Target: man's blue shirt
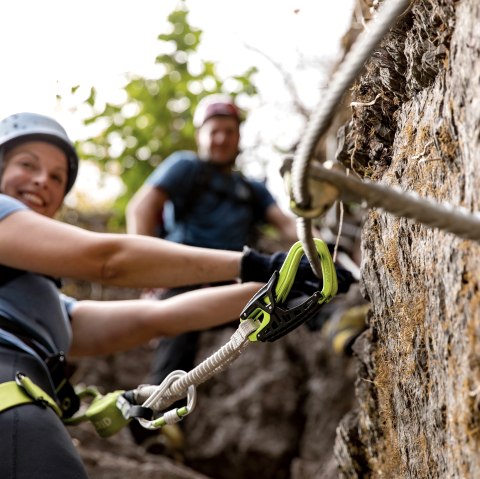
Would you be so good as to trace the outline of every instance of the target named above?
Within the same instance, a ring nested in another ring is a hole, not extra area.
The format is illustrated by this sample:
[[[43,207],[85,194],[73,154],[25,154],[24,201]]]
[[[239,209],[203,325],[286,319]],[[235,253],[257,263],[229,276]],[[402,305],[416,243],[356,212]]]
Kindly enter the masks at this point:
[[[164,221],[167,232],[165,238],[171,241],[202,247],[240,251],[247,242],[254,224],[264,221],[266,210],[276,202],[262,182],[246,178],[237,171],[224,173],[212,164],[201,161],[193,151],[180,151],[169,156],[147,179],[147,184],[165,190],[171,202],[166,208]],[[200,184],[209,185],[199,190],[197,185],[201,174],[205,178]],[[193,190],[195,198],[190,197]],[[177,219],[172,213],[176,212]]]

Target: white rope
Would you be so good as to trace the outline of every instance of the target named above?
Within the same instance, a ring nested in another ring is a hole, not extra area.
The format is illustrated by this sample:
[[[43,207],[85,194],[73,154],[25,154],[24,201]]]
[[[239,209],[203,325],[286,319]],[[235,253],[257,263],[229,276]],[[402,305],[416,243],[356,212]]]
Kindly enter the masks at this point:
[[[136,403],[149,407],[156,412],[161,411],[179,399],[185,397],[188,393],[189,388],[197,386],[223,370],[235,359],[239,356],[250,342],[248,336],[258,328],[258,324],[252,319],[247,319],[241,323],[228,342],[213,354],[188,373],[183,372],[174,378],[173,382],[168,378],[160,385],[141,385],[134,391],[134,395]]]
[[[292,170],[292,181],[293,199],[300,208],[307,209],[310,205],[310,197],[307,186],[307,176],[309,165],[319,138],[327,131],[337,107],[345,93],[362,70],[365,62],[397,19],[400,14],[409,6],[410,0],[385,0],[375,19],[369,23],[369,30],[362,33],[357,39],[343,61],[330,80],[328,88],[322,96],[322,100],[314,115],[307,126],[306,134],[302,137],[299,145],[295,152]],[[316,275],[321,279],[321,266],[313,244],[312,235],[311,221],[300,217],[297,220],[297,230],[299,239],[304,243],[304,250]]]
[[[177,370],[171,372],[159,386],[158,385],[152,395],[145,400],[142,406],[153,409],[152,405],[154,404],[157,398],[162,396],[172,383],[187,374],[185,371]],[[187,403],[186,407],[189,414],[196,407],[196,387],[193,385],[189,385],[187,392]],[[162,414],[165,424],[174,424],[182,420],[184,417],[177,415],[177,407]],[[140,424],[147,429],[159,429],[154,420],[139,419]]]
[[[397,187],[391,187],[365,180],[362,181],[337,171],[328,169],[318,164],[311,164],[310,169],[310,177],[333,184],[349,201],[365,202],[368,207],[377,207],[396,216],[408,218],[424,225],[437,228],[454,234],[465,239],[480,241],[480,214],[470,212],[462,207],[456,207],[449,204],[440,204],[429,199],[422,198],[415,192],[404,191]]]

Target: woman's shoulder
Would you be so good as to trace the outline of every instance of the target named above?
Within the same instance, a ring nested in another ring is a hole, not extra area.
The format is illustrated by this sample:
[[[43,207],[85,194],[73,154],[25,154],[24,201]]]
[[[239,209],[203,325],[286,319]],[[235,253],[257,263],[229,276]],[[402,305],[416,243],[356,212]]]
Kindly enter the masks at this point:
[[[17,211],[23,210],[27,210],[29,208],[18,200],[7,195],[0,193],[0,220],[13,213]]]

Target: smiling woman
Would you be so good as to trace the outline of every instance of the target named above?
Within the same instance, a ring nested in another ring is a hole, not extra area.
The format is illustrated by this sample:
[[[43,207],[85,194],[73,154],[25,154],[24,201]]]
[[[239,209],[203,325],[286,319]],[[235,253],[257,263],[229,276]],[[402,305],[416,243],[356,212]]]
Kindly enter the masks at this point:
[[[63,368],[66,356],[105,355],[135,347],[154,338],[209,328],[237,319],[246,303],[283,263],[287,255],[281,252],[271,256],[259,254],[253,250],[244,253],[187,246],[145,236],[95,233],[52,219],[73,184],[77,173],[78,157],[63,128],[52,118],[30,113],[19,113],[0,121],[0,292],[0,477],[62,479],[66,477],[82,479],[88,476],[62,422],[77,411],[79,402]],[[87,280],[107,285],[134,288],[172,287],[203,283],[233,281],[227,286],[200,289],[168,300],[80,301],[67,297],[58,290],[59,277]],[[296,277],[296,288],[302,291],[321,287],[306,258]],[[348,288],[352,279],[348,274],[342,276],[341,288]],[[23,387],[25,377],[34,387]]]
[[[38,141],[34,141],[21,144],[5,152],[3,161],[5,170],[0,182],[0,191],[21,201],[32,209],[43,215],[52,217],[62,204],[68,182],[68,170],[64,152],[57,146]],[[45,158],[44,162],[40,158]]]

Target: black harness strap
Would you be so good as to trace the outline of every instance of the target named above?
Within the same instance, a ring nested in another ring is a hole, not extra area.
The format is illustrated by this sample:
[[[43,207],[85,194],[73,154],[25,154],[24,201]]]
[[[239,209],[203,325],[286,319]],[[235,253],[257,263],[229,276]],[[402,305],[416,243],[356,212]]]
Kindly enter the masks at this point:
[[[174,222],[186,222],[191,214],[194,206],[197,203],[200,196],[207,193],[215,195],[219,202],[229,201],[235,205],[246,205],[250,211],[250,223],[249,228],[250,236],[253,236],[256,224],[263,219],[259,214],[257,204],[257,194],[254,188],[250,182],[241,172],[237,172],[247,194],[245,196],[241,196],[231,189],[219,188],[212,185],[212,177],[215,166],[205,161],[197,160],[195,167],[195,176],[191,187],[185,194],[185,199],[182,205],[175,205],[174,212],[175,215]],[[163,230],[160,236],[165,237],[168,232]]]
[[[36,352],[45,363],[47,365],[64,418],[70,417],[79,409],[80,401],[69,381],[70,373],[64,353],[50,354],[47,349],[43,347],[40,341],[36,341],[27,331],[7,318],[0,316],[0,328],[14,335],[24,343]],[[0,266],[0,287],[28,272],[25,271],[1,265]],[[45,276],[48,279],[54,282],[57,287],[61,287],[61,282],[53,277]]]
[[[64,353],[60,352],[56,354],[49,354],[45,348],[41,344],[30,337],[19,325],[15,324],[7,318],[0,316],[0,328],[14,335],[24,343],[36,352],[45,363],[49,371],[64,419],[70,417],[80,408],[80,400],[75,392],[73,387],[69,380],[71,374]]]

